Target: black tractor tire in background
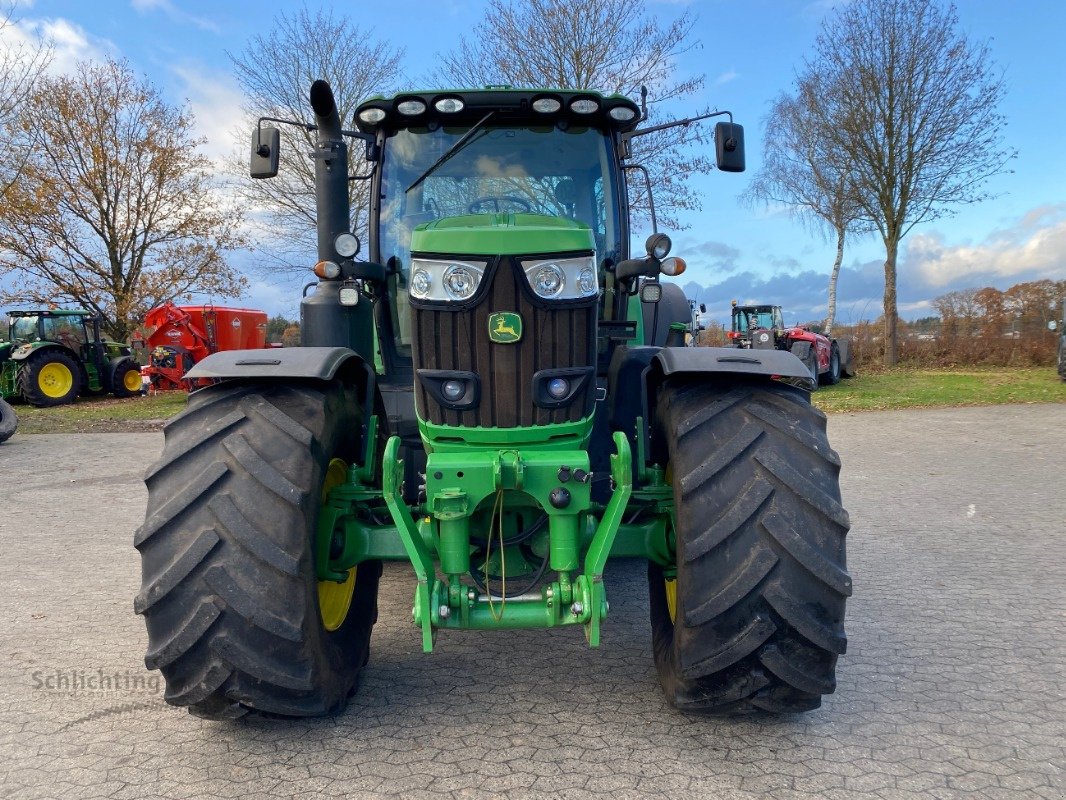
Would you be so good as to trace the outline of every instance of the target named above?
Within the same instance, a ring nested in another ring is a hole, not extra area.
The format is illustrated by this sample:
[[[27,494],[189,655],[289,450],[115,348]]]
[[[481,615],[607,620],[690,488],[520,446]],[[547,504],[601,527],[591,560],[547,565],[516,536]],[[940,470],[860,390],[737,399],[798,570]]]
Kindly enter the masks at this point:
[[[16,413],[12,406],[6,402],[3,398],[0,398],[0,443],[4,442],[14,434],[17,428],[18,420]]]
[[[841,359],[839,350],[835,341],[831,346],[829,368],[821,377],[821,381],[827,385],[836,385],[841,381],[842,375]]]
[[[808,342],[794,342],[791,346],[791,353],[801,360],[810,373],[815,384],[816,389],[819,379],[817,356],[816,351],[813,345]]]
[[[30,355],[19,369],[17,380],[19,392],[28,404],[38,407],[50,407],[72,403],[83,388],[81,364],[65,349],[54,345]],[[60,394],[52,394],[45,390],[50,384],[51,378],[57,374],[63,375],[66,381],[66,373],[70,373],[68,388]]]
[[[205,718],[236,718],[251,710],[286,716],[311,716],[338,712],[357,687],[360,673],[369,656],[369,640],[376,617],[380,561],[359,565],[349,612],[335,631],[326,630],[320,615],[313,545],[326,470],[333,458],[353,464],[360,452],[360,392],[339,382],[262,382],[213,385],[191,394],[187,410],[166,425],[164,453],[145,477],[149,493],[146,520],[134,538],[142,559],[142,590],[133,605],[145,617],[148,633],[147,668],[160,669],[166,681],[165,700]]]
[[[756,711],[797,712],[818,708],[823,694],[834,692],[836,659],[847,649],[843,625],[846,599],[852,592],[852,581],[846,570],[845,537],[851,522],[839,499],[839,458],[827,443],[825,414],[810,405],[808,393],[785,385],[762,383],[727,385],[695,382],[668,384],[658,400],[656,429],[666,439],[674,490],[676,554],[675,613],[672,620],[662,567],[650,564],[649,581],[654,654],[662,685],[669,701],[680,709],[726,714]]]
[[[141,374],[139,364],[131,357],[122,357],[113,361],[110,370],[111,392],[116,397],[121,398],[141,395]],[[136,386],[133,379],[134,374]],[[130,381],[128,386],[126,380]]]

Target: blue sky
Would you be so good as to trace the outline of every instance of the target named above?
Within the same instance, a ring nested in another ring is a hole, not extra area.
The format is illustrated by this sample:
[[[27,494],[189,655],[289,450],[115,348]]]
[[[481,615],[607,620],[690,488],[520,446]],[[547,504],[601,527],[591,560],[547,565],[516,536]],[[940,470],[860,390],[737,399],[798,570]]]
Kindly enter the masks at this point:
[[[775,94],[788,88],[825,15],[838,0],[750,0],[740,3],[717,0],[645,0],[646,12],[667,21],[689,8],[697,17],[694,35],[701,45],[677,60],[680,74],[705,73],[705,91],[674,107],[679,117],[704,105],[731,110],[746,129],[749,172],[742,175],[714,173],[696,180],[704,208],[685,217],[686,229],[672,232],[675,254],[687,258],[689,270],[681,281],[707,305],[713,318],[727,319],[729,299],[782,303],[789,321],[814,319],[822,316],[833,246],[779,210],[750,211],[737,201],[760,162],[762,121]],[[1020,153],[1007,173],[988,184],[996,199],[960,208],[954,217],[919,226],[904,241],[900,259],[899,300],[901,315],[912,318],[929,314],[929,300],[951,289],[990,285],[1004,288],[1023,280],[1066,277],[1066,70],[1061,33],[1066,29],[1066,4],[1049,0],[1021,0],[1009,6],[990,0],[959,0],[960,25],[973,39],[988,41],[1007,82],[1005,139]],[[78,58],[125,57],[173,102],[189,102],[212,158],[222,158],[234,149],[235,106],[242,100],[226,54],[240,52],[254,35],[268,33],[275,12],[298,10],[300,2],[250,2],[246,0],[18,0],[19,36],[50,36],[56,44],[55,70],[69,69]],[[480,21],[486,4],[480,0],[402,0],[392,3],[339,4],[332,7],[406,52],[403,67],[411,85],[424,83],[437,58]],[[884,248],[875,236],[849,242],[840,283],[839,321],[846,323],[879,316]],[[276,284],[255,276],[244,304],[296,317],[299,291],[291,284]]]

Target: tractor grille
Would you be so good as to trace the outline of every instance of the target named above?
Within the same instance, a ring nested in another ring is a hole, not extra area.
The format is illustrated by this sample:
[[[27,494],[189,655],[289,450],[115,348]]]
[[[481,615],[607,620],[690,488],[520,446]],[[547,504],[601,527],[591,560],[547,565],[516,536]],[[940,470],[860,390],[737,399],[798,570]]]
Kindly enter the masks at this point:
[[[453,311],[440,305],[413,307],[413,363],[415,370],[415,395],[419,417],[434,424],[509,428],[577,421],[591,414],[596,384],[590,373],[596,362],[597,298],[577,304],[551,303],[534,297],[516,259],[500,256],[486,271],[484,280],[491,282],[475,306]],[[472,407],[461,411],[445,407],[418,376],[420,370],[471,372],[480,378],[480,401]],[[534,401],[534,375],[540,371],[586,367],[591,376],[565,407],[544,409]],[[521,341],[509,344],[493,343],[488,336],[489,315],[500,312],[518,312],[523,326]]]

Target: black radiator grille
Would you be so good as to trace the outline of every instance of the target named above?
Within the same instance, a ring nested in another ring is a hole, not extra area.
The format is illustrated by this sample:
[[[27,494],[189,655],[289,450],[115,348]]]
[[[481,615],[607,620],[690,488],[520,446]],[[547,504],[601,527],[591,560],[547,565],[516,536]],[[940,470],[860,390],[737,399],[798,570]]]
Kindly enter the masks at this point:
[[[485,280],[492,282],[475,307],[450,311],[439,307],[413,307],[413,358],[416,375],[419,369],[465,371],[479,374],[481,383],[480,403],[472,409],[454,410],[443,407],[416,377],[415,394],[420,418],[435,424],[508,428],[576,421],[591,414],[596,383],[589,379],[567,407],[542,409],[533,402],[533,375],[542,370],[594,367],[596,355],[596,328],[597,306],[595,298],[579,305],[535,300],[515,260],[502,257],[486,271]],[[522,317],[523,331],[521,340],[511,344],[493,343],[488,336],[489,316],[498,312],[516,312]]]

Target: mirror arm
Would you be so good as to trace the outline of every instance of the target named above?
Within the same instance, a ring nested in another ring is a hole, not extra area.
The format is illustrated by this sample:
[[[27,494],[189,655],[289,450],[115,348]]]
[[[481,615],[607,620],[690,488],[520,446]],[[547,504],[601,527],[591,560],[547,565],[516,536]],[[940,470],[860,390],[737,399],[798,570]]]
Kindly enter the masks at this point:
[[[659,131],[681,126],[687,126],[695,122],[719,116],[728,116],[730,124],[734,123],[731,111],[718,111],[707,114],[666,123],[621,134],[621,138],[625,142],[635,137]]]

